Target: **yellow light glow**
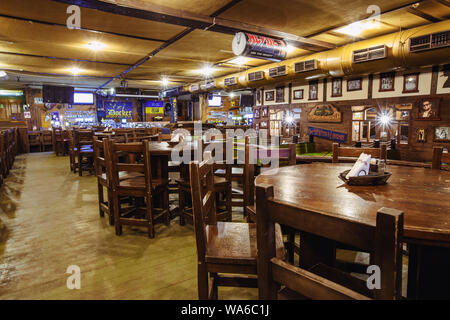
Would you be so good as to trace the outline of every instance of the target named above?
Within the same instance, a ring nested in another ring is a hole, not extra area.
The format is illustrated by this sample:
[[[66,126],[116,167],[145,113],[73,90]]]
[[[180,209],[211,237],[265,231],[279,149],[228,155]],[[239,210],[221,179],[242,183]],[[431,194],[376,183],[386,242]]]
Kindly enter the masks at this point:
[[[247,63],[249,59],[245,57],[241,56],[239,56],[229,61],[230,64],[233,64],[241,66],[246,64],[246,61]]]
[[[98,51],[102,50],[106,48],[106,45],[100,42],[96,41],[92,41],[86,45],[87,48],[94,51]]]
[[[377,23],[373,20],[365,20],[363,21],[358,21],[350,24],[344,27],[337,29],[336,32],[349,35],[352,36],[357,36],[364,32],[366,30],[379,28],[379,24]]]
[[[72,67],[69,69],[70,73],[71,73],[75,76],[79,74],[82,70],[77,67]]]

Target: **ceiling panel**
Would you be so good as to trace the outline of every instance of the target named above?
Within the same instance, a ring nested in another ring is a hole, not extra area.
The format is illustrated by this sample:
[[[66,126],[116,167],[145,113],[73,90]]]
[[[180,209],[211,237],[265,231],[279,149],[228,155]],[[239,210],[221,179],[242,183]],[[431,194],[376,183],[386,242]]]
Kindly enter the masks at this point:
[[[411,0],[356,0],[352,1],[342,0],[317,0],[313,1],[295,0],[262,1],[258,0],[244,0],[225,12],[220,17],[269,28],[294,34],[301,36],[307,36],[332,27],[359,20],[364,17],[367,17],[367,8],[371,5],[378,5],[382,12],[406,4],[411,3]]]
[[[135,18],[117,15],[96,10],[81,8],[81,27],[84,28],[131,35],[162,40],[167,40],[184,30],[186,28],[178,26]],[[66,12],[68,5],[49,0],[2,0],[0,7],[0,14],[61,24],[65,25],[69,16]]]
[[[128,39],[125,41],[120,37],[107,34],[97,34],[80,30],[70,30],[65,28],[26,22],[5,18],[0,18],[0,41],[0,51],[4,51],[64,58],[81,59],[110,62],[128,64],[133,64],[147,54],[161,45],[161,43],[152,41],[133,39]],[[92,51],[85,46],[94,40],[106,45],[103,51]],[[48,34],[52,35],[50,42]]]

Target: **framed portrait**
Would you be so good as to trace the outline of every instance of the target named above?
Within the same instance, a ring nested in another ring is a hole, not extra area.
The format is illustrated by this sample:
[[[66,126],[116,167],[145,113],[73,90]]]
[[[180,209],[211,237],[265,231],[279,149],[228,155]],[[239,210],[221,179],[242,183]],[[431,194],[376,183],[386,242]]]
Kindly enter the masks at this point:
[[[268,122],[264,121],[260,123],[260,128],[267,128],[267,123]]]
[[[263,119],[265,117],[267,117],[268,113],[268,109],[267,107],[263,107],[261,110],[262,111],[262,115]]]
[[[265,92],[265,100],[268,101],[274,101],[274,91],[272,90],[273,91],[269,91]]]
[[[417,116],[416,120],[440,120],[439,115],[440,98],[431,98],[429,99],[422,99],[418,101],[417,114]]]
[[[426,136],[427,130],[423,128],[419,128],[418,130],[417,128],[417,142],[426,142],[427,134]]]
[[[341,97],[342,95],[342,78],[336,78],[332,79],[332,97]]]
[[[254,118],[260,118],[260,109],[255,109],[254,112]]]
[[[380,73],[380,86],[379,90],[380,92],[389,91],[394,91],[395,89],[395,72],[389,72],[387,73]]]
[[[347,91],[349,92],[353,91],[357,91],[362,90],[362,78],[354,78],[356,79],[351,79],[347,80]]]
[[[435,127],[434,130],[434,141],[441,142],[450,142],[450,127]]]
[[[294,100],[300,100],[304,98],[304,90],[302,89],[298,89],[300,90],[294,90],[293,95]]]
[[[284,102],[285,100],[284,94],[285,88],[283,87],[280,87],[276,88],[276,100],[277,104],[279,102]]]
[[[406,93],[419,92],[418,86],[419,78],[419,73],[415,73],[411,74],[405,74],[404,77],[404,84],[403,93]]]
[[[310,81],[309,84],[309,100],[318,100],[318,82],[317,80],[315,81]]]
[[[257,89],[256,92],[256,96],[257,104],[261,104],[261,89]]]

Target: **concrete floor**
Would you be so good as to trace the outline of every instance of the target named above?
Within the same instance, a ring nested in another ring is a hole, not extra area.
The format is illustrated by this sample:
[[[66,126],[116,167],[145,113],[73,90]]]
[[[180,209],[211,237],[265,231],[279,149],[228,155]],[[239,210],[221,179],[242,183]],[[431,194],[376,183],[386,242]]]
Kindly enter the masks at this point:
[[[18,156],[11,173],[0,190],[0,299],[192,299],[197,299],[196,252],[194,235],[192,226],[179,226],[177,217],[169,226],[157,225],[155,239],[148,239],[145,229],[124,227],[123,236],[117,237],[105,218],[99,218],[96,177],[92,176],[79,176],[70,172],[68,157],[57,157],[52,153],[34,153]],[[257,299],[257,289],[223,288],[219,290],[219,299]],[[69,275],[65,272],[70,265],[79,265],[81,272],[81,289],[69,290],[66,284]]]

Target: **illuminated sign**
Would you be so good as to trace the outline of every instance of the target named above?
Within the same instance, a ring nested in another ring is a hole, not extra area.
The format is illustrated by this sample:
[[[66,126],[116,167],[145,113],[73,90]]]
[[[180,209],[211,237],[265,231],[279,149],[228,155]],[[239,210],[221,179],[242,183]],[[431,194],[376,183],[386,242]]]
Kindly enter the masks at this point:
[[[308,127],[308,135],[315,136],[325,139],[335,141],[340,143],[344,143],[346,142],[347,134],[328,130],[319,128],[312,127]]]
[[[285,59],[287,54],[286,47],[287,49],[287,44],[285,41],[258,35],[243,32],[239,32],[234,37],[232,45],[233,53],[238,56],[244,56],[268,60],[275,61],[281,61]]]
[[[104,104],[105,114],[105,118],[108,119],[132,119],[133,113],[133,103],[131,102],[120,102],[106,101]]]

